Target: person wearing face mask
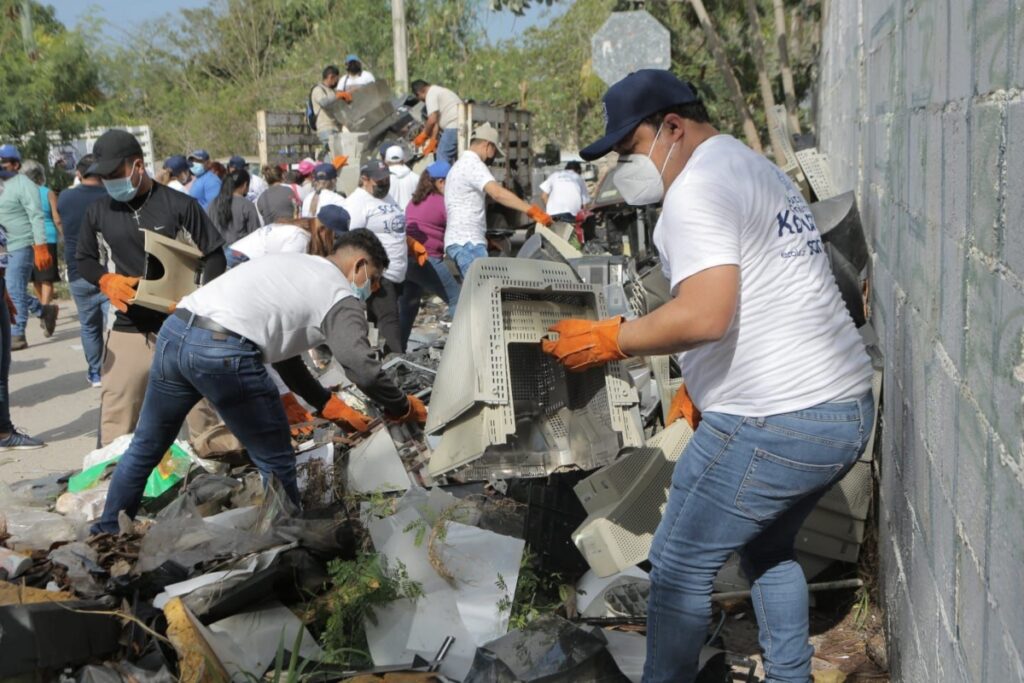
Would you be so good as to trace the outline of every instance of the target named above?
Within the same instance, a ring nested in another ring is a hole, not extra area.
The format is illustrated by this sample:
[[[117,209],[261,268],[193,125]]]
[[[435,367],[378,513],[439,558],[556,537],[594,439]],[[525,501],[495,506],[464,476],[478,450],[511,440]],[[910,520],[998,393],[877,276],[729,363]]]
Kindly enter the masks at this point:
[[[372,160],[360,168],[360,185],[344,203],[344,207],[351,217],[351,229],[367,228],[377,235],[388,254],[390,263],[381,280],[380,284],[367,303],[368,315],[377,326],[385,342],[385,353],[405,352],[402,340],[398,303],[406,276],[409,246],[406,237],[404,212],[389,195],[391,177],[387,166],[379,160]]]
[[[189,194],[198,201],[201,207],[206,210],[220,192],[222,182],[220,176],[211,170],[214,165],[207,150],[199,149],[191,153],[187,159],[190,165],[190,170],[195,179],[189,189]]]
[[[100,444],[106,445],[121,435],[134,431],[145,391],[157,333],[168,314],[132,304],[138,282],[145,273],[144,231],[149,230],[173,239],[183,230],[203,254],[203,281],[208,282],[226,270],[222,238],[195,199],[152,180],[145,171],[141,146],[134,136],[124,130],[112,129],[101,135],[92,149],[96,160],[86,174],[99,177],[108,195],[88,205],[79,231],[76,262],[80,276],[99,288],[117,310],[113,327],[108,336],[102,370]],[[100,247],[101,235],[115,267],[110,273]]]
[[[444,241],[445,253],[458,265],[464,280],[473,261],[487,256],[487,244],[486,197],[490,198],[506,207],[525,213],[533,220],[546,226],[551,226],[552,218],[538,206],[528,204],[496,181],[488,168],[498,156],[503,156],[499,143],[498,131],[486,122],[474,131],[469,147],[453,165],[447,176],[444,196],[447,215],[447,224]]]
[[[366,395],[381,406],[388,421],[426,423],[427,410],[417,397],[404,395],[384,373],[369,344],[364,302],[388,265],[388,256],[377,237],[367,229],[335,233],[332,254],[326,258],[302,254],[271,254],[232,270],[186,297],[161,328],[153,374],[133,441],[113,473],[103,515],[92,531],[117,533],[119,511],[135,516],[148,475],[172,443],[187,412],[204,396],[210,401],[265,476],[275,475],[293,501],[298,502],[294,455],[286,411],[264,365],[296,357],[316,345],[327,344],[349,378]],[[350,407],[330,391],[324,390],[325,398],[318,412],[349,431],[368,431],[369,418]]]
[[[635,206],[664,202],[653,237],[674,298],[637,320],[566,320],[555,324],[541,347],[573,372],[629,357],[678,353],[685,385],[675,399],[668,419],[685,416],[696,431],[675,465],[668,502],[652,544],[645,683],[693,682],[710,620],[712,581],[731,553],[738,551],[752,590],[768,681],[809,681],[813,649],[808,641],[808,594],[803,572],[794,558],[794,537],[820,498],[860,458],[873,427],[872,364],[840,294],[807,204],[785,172],[738,140],[715,129],[693,87],[663,70],[640,70],[613,85],[604,96],[607,135],[580,153],[588,161],[614,150],[621,155],[612,180],[624,199]]]

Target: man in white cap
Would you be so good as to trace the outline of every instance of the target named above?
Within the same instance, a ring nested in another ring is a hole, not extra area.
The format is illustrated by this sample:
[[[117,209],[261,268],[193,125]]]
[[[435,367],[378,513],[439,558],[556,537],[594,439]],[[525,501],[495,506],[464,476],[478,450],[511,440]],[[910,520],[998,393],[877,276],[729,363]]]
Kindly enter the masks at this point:
[[[405,150],[400,145],[392,145],[385,150],[385,162],[391,175],[389,195],[401,209],[405,210],[419,182],[420,176],[409,168],[406,164]]]
[[[496,181],[489,168],[497,156],[504,156],[499,144],[498,131],[486,122],[474,131],[469,147],[452,167],[448,174],[445,187],[445,205],[447,213],[447,226],[445,234],[445,253],[458,264],[464,279],[473,260],[487,256],[487,239],[486,200],[487,196],[503,206],[525,213],[532,219],[547,226],[552,224],[552,218],[538,206],[527,203]]]

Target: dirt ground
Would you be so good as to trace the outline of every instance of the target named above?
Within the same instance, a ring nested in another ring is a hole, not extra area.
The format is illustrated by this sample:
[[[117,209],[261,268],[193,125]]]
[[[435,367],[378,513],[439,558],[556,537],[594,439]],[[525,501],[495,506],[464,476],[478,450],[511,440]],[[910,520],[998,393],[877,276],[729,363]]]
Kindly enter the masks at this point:
[[[811,642],[815,649],[812,667],[816,683],[889,683],[890,679],[887,666],[882,614],[876,605],[866,600],[859,600],[856,591],[845,590],[828,595],[816,594],[816,602],[811,612]],[[764,672],[761,660],[756,619],[750,601],[746,600],[724,606],[727,615],[722,634],[727,650],[756,660],[758,680],[763,680]]]

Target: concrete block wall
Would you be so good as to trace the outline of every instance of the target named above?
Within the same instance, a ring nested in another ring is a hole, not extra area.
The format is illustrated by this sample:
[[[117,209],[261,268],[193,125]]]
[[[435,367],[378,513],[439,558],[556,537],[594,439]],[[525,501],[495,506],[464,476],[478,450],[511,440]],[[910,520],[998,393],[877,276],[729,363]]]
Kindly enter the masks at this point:
[[[855,189],[872,247],[872,312],[885,358],[884,408],[882,418],[880,547],[891,666],[896,681],[1024,682],[1024,96],[1024,0],[826,0],[818,98],[818,136],[840,189]]]

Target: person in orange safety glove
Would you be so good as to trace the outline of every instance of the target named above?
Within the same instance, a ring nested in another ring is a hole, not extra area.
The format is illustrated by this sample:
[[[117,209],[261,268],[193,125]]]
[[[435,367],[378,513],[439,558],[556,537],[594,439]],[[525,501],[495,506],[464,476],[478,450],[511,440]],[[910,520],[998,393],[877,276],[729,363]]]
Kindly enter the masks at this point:
[[[489,167],[496,158],[503,155],[498,130],[486,122],[474,130],[469,147],[452,166],[447,175],[444,196],[447,220],[444,238],[445,254],[456,263],[464,280],[473,261],[487,256],[487,238],[486,201],[487,197],[504,206],[526,214],[535,222],[550,226],[553,222],[550,216],[538,206],[529,204],[494,179]]]
[[[99,178],[109,196],[98,199],[88,206],[82,220],[75,254],[66,257],[75,259],[79,276],[98,288],[116,310],[113,325],[106,339],[101,381],[99,442],[104,446],[135,430],[156,347],[156,337],[169,312],[155,310],[133,303],[140,277],[146,273],[145,232],[150,231],[173,239],[184,232],[203,254],[202,273],[203,282],[210,282],[226,269],[222,237],[197,199],[156,182],[147,174],[142,146],[132,133],[112,128],[99,137],[93,148],[95,162],[87,171],[87,175]],[[112,260],[113,272],[107,267]]]
[[[792,181],[774,163],[713,126],[696,89],[665,70],[641,69],[612,86],[604,97],[606,136],[579,153],[591,161],[614,150],[620,155],[612,180],[627,203],[637,206],[664,203],[653,237],[674,298],[639,319],[564,320],[554,325],[541,346],[572,372],[628,357],[681,353],[680,364],[686,383],[674,401],[669,418],[685,417],[698,426],[675,465],[666,505],[650,549],[651,574],[644,683],[693,683],[709,625],[713,579],[731,554],[738,551],[744,573],[750,581],[768,678],[773,681],[810,681],[813,649],[808,641],[808,595],[803,571],[794,556],[794,542],[801,525],[824,494],[852,468],[865,449],[874,421],[871,361],[842,299],[809,207]]]
[[[364,302],[388,265],[388,256],[377,236],[369,230],[359,229],[335,235],[334,252],[326,258],[304,254],[273,254],[235,268],[181,300],[160,331],[150,379],[137,428],[129,448],[115,468],[102,518],[92,531],[117,533],[119,512],[136,515],[147,478],[175,438],[186,415],[201,398],[207,398],[265,477],[275,476],[289,496],[298,503],[294,452],[285,408],[263,363],[272,362],[288,386],[301,393],[283,362],[295,358],[314,346],[326,343],[353,383],[382,407],[390,421],[426,423],[426,408],[418,398],[404,395],[383,372],[368,343]],[[325,389],[326,399],[315,403],[320,415],[352,431],[368,431],[370,419]]]

